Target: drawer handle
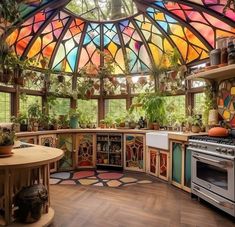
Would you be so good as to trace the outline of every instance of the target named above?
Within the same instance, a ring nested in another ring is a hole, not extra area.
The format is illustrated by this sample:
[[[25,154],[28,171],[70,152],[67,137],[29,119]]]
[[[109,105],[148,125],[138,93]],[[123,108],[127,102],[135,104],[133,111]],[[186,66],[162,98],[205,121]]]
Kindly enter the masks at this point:
[[[235,208],[234,207],[231,203],[222,201],[219,201],[210,196],[209,196],[206,194],[197,189],[193,188],[194,191],[198,193],[211,200],[217,204],[224,207],[231,209],[231,210]]]
[[[233,163],[228,161],[219,161],[212,159],[200,156],[201,155],[193,155],[193,159],[194,158],[198,160],[202,160],[209,161],[209,162],[221,165],[226,168],[231,168],[233,167]]]

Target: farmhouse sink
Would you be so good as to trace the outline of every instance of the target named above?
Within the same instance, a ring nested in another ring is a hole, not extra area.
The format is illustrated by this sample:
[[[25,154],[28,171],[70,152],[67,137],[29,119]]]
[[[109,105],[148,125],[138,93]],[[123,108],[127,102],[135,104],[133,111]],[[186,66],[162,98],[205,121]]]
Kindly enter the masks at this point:
[[[146,133],[146,145],[150,147],[161,149],[167,150],[169,149],[168,138],[169,131],[158,131],[154,132]]]

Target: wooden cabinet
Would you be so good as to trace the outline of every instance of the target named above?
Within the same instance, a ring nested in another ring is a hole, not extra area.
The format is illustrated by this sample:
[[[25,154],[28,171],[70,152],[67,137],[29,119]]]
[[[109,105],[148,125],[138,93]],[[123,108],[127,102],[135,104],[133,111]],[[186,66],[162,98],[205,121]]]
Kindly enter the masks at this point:
[[[123,148],[122,134],[110,133],[106,133],[108,134],[97,134],[96,142],[97,162],[96,166],[105,166],[118,167],[122,168],[123,166],[123,162],[122,158]]]
[[[176,186],[183,189],[184,190],[190,192],[191,190],[191,155],[190,151],[187,150],[187,144],[186,142],[176,141],[172,141],[171,139],[170,143],[171,163],[171,183]]]
[[[55,134],[47,134],[49,135],[44,135],[38,136],[38,144],[43,146],[52,147],[56,148],[56,144],[57,138]],[[55,161],[54,163],[50,163],[50,172],[56,172],[57,170],[57,164]]]
[[[58,165],[58,170],[61,171],[65,171],[74,169],[75,165],[75,156],[73,139],[74,135],[73,134],[69,134],[65,133],[67,134],[58,134],[57,148],[61,149],[64,151],[64,155],[62,159],[59,160]]]
[[[158,177],[164,180],[168,181],[169,179],[169,152],[153,148],[148,147],[147,150],[147,173]]]
[[[125,169],[130,170],[145,172],[145,135],[141,134],[125,134],[124,137],[124,165]]]
[[[76,137],[76,144],[75,142],[76,150],[76,167],[79,168],[85,168],[94,167],[95,165],[95,134],[89,133],[85,133],[87,134],[77,134]]]

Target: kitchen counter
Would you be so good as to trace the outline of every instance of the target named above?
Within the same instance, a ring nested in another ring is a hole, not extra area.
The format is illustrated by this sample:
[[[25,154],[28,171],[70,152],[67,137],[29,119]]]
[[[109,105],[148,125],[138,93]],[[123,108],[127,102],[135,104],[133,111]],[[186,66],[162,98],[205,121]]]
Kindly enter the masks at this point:
[[[171,140],[177,140],[187,142],[189,138],[189,137],[194,136],[204,135],[208,135],[208,133],[204,132],[200,133],[184,132],[169,132],[168,137]]]
[[[157,132],[157,131],[146,129],[140,129],[112,128],[103,128],[87,129],[89,128],[83,129],[80,128],[76,129],[65,129],[51,130],[39,131],[33,132],[35,131],[27,132],[20,132],[15,134],[19,137],[35,136],[53,134],[73,133],[129,133],[136,134],[134,133],[141,134],[145,134],[149,132]],[[184,133],[186,132],[169,131],[169,139],[174,139],[178,140],[187,141],[189,136],[206,135],[208,134],[206,133],[191,133],[193,132]]]
[[[51,130],[39,131],[33,132],[35,131],[29,132],[20,132],[15,134],[19,137],[21,137],[34,136],[52,134],[56,134],[71,133],[136,133],[145,134],[149,132],[151,132],[154,130],[128,129],[122,128],[124,129],[110,128],[106,128],[84,129],[79,128],[77,129],[65,129]]]

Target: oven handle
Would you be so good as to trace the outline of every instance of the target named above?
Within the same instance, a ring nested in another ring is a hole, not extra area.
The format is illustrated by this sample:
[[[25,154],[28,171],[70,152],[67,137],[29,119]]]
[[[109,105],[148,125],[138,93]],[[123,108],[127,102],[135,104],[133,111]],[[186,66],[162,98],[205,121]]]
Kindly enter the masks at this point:
[[[232,209],[234,208],[232,204],[228,202],[220,201],[217,200],[200,191],[200,188],[199,190],[194,188],[193,189],[194,191],[198,193],[211,200],[219,205],[227,208]]]
[[[200,156],[201,155],[195,154],[197,155],[193,155],[193,159],[194,158],[198,160],[201,160],[199,159],[207,161],[221,165],[226,168],[231,168],[233,167],[233,163],[230,161],[219,161],[212,159]]]

